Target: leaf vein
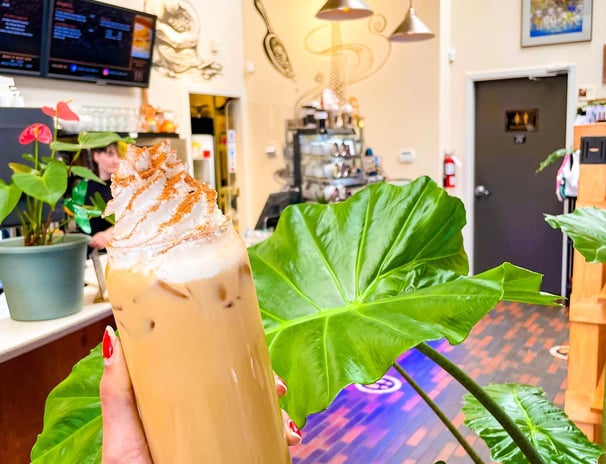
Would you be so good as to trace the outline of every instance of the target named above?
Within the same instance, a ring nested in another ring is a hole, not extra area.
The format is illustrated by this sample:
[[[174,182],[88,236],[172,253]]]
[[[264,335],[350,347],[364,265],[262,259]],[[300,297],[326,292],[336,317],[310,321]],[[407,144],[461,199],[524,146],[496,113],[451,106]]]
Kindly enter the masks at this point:
[[[359,289],[361,269],[363,265],[362,260],[362,252],[365,247],[368,232],[368,228],[367,226],[370,222],[370,213],[371,209],[370,207],[372,196],[370,196],[366,208],[365,215],[362,228],[362,232],[360,238],[358,242],[359,244],[356,257],[355,289],[355,297],[357,302],[360,295],[360,287]]]
[[[43,462],[39,460],[49,455],[54,450],[58,448],[68,441],[73,437],[76,432],[86,429],[95,425],[101,422],[102,417],[100,413],[99,415],[94,417],[83,426],[76,430],[70,434],[66,435],[62,440],[56,443],[52,446],[48,448],[34,459],[33,462]],[[101,428],[100,423],[98,426],[100,430]]]
[[[308,231],[310,237],[317,250],[318,254],[332,278],[332,281],[336,289],[341,295],[344,302],[348,301],[344,290],[333,268],[322,251],[318,243],[318,236],[314,233],[314,229],[310,225],[307,220],[308,218],[302,214],[301,210],[297,209],[296,212],[301,216],[306,227]]]
[[[280,323],[284,323],[287,321],[284,319],[279,317],[275,314],[267,310],[260,308],[260,313],[262,314],[263,318],[270,319]]]
[[[365,298],[370,290],[375,287],[377,281],[382,274],[382,270],[395,247],[400,244],[401,235],[407,231],[407,227],[412,218],[417,216],[414,214],[423,199],[428,189],[429,185],[428,183],[418,195],[418,201],[415,202],[411,210],[408,214],[397,235],[391,242],[390,246],[384,254],[381,262],[377,268],[376,272],[366,290],[364,293],[363,298]]]
[[[331,384],[329,376],[330,374],[329,370],[327,342],[328,324],[329,317],[326,317],[324,323],[324,327],[322,340],[324,356],[325,377],[326,379],[326,389],[325,391],[328,397],[330,396],[330,384]]]
[[[412,218],[417,218],[415,213],[420,204],[422,204],[425,195],[426,195],[428,188],[428,183],[423,188],[423,189],[418,196],[418,200],[414,204],[410,212],[408,213],[405,221],[400,228],[400,230],[395,238],[391,242],[389,248],[385,254],[383,260],[378,268],[377,275],[380,275],[387,260],[390,256],[396,246],[400,244],[401,235],[407,231],[407,227]]]
[[[436,231],[430,240],[426,241],[423,247],[420,249],[418,251],[414,258],[416,258],[420,255],[421,255],[424,250],[437,239],[438,239],[442,240],[442,236],[441,232],[451,223],[447,220],[441,222],[440,226]],[[432,257],[433,260],[437,257]],[[446,255],[445,257],[448,256],[452,256],[450,255]]]
[[[303,300],[307,301],[310,305],[314,307],[320,312],[322,311],[322,308],[315,302],[310,298],[289,278],[284,274],[279,271],[274,265],[260,256],[256,254],[256,259],[263,263],[268,267],[285,282],[296,291],[296,292]]]
[[[268,350],[270,353],[272,349],[277,340],[283,332],[284,331],[279,331],[269,344],[268,346]]]

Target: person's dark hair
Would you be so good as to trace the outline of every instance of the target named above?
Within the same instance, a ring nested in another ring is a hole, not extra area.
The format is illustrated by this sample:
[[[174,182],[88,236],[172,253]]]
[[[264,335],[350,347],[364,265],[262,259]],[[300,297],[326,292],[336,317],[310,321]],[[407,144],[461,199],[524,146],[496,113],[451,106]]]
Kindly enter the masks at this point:
[[[114,146],[115,149],[118,150],[118,142],[114,142],[104,147],[100,147],[94,148],[89,150],[89,167],[95,174],[99,175],[99,170],[98,165],[94,158],[94,154],[106,151],[109,147]]]

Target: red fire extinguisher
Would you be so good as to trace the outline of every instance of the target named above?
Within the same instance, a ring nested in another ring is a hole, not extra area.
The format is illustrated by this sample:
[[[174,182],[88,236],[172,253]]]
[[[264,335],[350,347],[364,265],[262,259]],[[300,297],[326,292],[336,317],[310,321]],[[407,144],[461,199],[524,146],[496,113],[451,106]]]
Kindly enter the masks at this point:
[[[445,152],[443,163],[443,188],[453,188],[456,186],[455,167],[455,160],[451,152]]]

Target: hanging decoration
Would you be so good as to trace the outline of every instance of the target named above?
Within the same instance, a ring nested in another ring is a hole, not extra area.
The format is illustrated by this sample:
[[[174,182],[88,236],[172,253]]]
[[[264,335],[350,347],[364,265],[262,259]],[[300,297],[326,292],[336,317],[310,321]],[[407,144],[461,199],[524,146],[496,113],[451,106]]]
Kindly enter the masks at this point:
[[[292,65],[285,46],[282,41],[273,30],[270,23],[269,18],[263,5],[261,0],[254,0],[254,5],[264,22],[266,29],[266,33],[263,40],[263,46],[265,53],[271,64],[275,69],[287,78],[294,80],[295,76]]]
[[[325,89],[330,89],[341,96],[339,98],[341,107],[344,101],[352,104],[351,98],[347,97],[347,86],[364,80],[378,72],[386,63],[391,51],[391,43],[385,33],[387,22],[385,17],[380,14],[375,14],[367,21],[368,35],[364,36],[362,41],[354,42],[344,41],[342,37],[343,23],[336,21],[325,22],[308,32],[304,41],[305,52],[329,59],[329,70],[327,74],[321,72],[315,75],[315,85],[300,96],[295,104],[295,110],[311,101],[319,101]]]

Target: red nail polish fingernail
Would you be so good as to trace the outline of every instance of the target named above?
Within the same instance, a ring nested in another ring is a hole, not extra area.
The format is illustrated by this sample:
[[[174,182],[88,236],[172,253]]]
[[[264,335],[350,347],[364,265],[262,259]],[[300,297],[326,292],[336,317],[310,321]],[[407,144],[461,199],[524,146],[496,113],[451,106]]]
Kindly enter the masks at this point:
[[[300,438],[302,438],[302,434],[298,426],[291,420],[288,421],[288,426],[291,431]]]
[[[109,331],[114,332],[108,325],[104,333],[102,344],[102,350],[104,359],[110,359],[113,354],[114,349],[113,347],[112,336]]]
[[[288,389],[286,384],[282,378],[277,375],[275,375],[275,381],[278,385],[282,387],[285,393],[286,393]]]

